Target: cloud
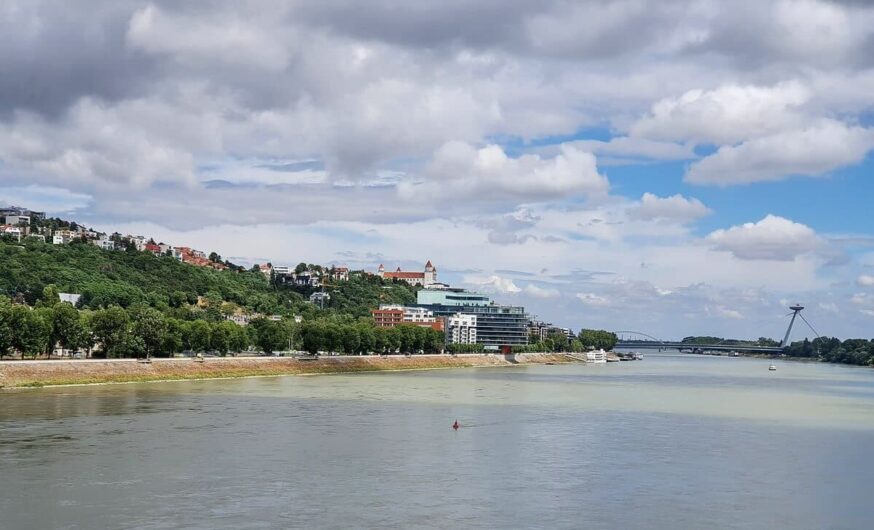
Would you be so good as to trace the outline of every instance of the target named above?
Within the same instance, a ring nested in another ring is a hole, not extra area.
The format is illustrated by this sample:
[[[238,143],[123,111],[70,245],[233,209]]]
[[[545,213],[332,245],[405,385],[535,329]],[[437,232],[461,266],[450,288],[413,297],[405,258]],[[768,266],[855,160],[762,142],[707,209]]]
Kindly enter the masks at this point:
[[[707,315],[720,318],[735,320],[741,320],[745,318],[743,314],[736,310],[719,305],[707,306],[704,308]]]
[[[874,310],[870,309],[861,309],[858,311],[864,315],[871,317],[874,317]]]
[[[856,283],[860,286],[866,287],[870,287],[874,286],[874,276],[866,274],[862,274],[857,278]]]
[[[832,120],[824,120],[817,124],[801,129],[791,130],[747,141],[736,146],[723,146],[715,153],[691,165],[685,176],[686,181],[695,184],[730,185],[779,180],[797,175],[821,177],[836,169],[861,162],[874,145],[874,130],[845,124]]]
[[[568,143],[582,150],[601,156],[616,157],[621,159],[666,160],[686,160],[696,158],[693,145],[656,141],[638,137],[617,137],[608,141],[596,140],[581,140]]]
[[[552,158],[543,158],[539,155],[523,155],[517,158],[510,158],[500,146],[493,144],[477,149],[463,142],[451,142],[442,146],[435,154],[426,172],[427,180],[421,184],[404,183],[398,188],[402,198],[426,198],[431,201],[437,198],[466,196],[481,193],[484,200],[514,197],[525,197],[529,199],[542,199],[560,197],[571,194],[586,195],[605,195],[609,189],[609,183],[606,177],[598,173],[595,156],[568,145],[562,146],[560,154]]]
[[[818,304],[818,307],[824,311],[835,314],[837,314],[840,312],[838,306],[834,302],[824,303],[822,302]]]
[[[727,229],[719,229],[709,234],[705,239],[715,250],[726,251],[743,260],[764,260],[791,261],[802,255],[815,251],[822,245],[822,241],[810,227],[778,216],[769,215],[755,223],[747,223]]]
[[[574,295],[584,304],[594,306],[605,306],[610,305],[610,301],[608,299],[594,293],[581,292]]]
[[[660,140],[672,140],[711,144],[731,144],[751,138],[778,132],[800,125],[804,117],[796,110],[810,98],[810,91],[797,82],[787,82],[770,87],[727,85],[711,90],[691,90],[676,98],[665,98],[652,105],[650,113],[633,124],[630,129],[631,135]]]
[[[480,277],[468,277],[464,279],[465,283],[474,285],[477,290],[485,293],[516,294],[523,290],[516,286],[512,279],[507,278],[496,275],[492,275],[484,278]]]
[[[21,187],[0,187],[0,206],[18,206],[27,207],[39,211],[43,211],[54,215],[68,213],[87,207],[93,199],[89,194],[76,193],[66,189],[36,185],[29,185]]]
[[[628,216],[632,219],[644,221],[660,220],[686,223],[713,213],[702,202],[694,198],[688,199],[679,194],[663,198],[647,192],[642,197],[640,203],[628,209]]]
[[[550,288],[543,288],[533,284],[529,284],[524,287],[523,292],[526,294],[536,298],[545,299],[551,299],[560,297],[560,292],[558,289]]]

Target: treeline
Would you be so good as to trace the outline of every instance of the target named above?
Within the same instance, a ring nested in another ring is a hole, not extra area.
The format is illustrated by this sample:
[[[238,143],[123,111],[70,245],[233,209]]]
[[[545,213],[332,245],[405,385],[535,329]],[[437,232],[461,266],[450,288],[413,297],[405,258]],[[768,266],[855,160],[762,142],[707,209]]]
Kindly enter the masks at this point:
[[[771,338],[761,337],[754,341],[734,339],[726,339],[721,337],[707,336],[690,336],[682,339],[681,343],[692,345],[724,345],[728,346],[737,345],[753,345],[767,347],[778,347],[780,342]]]
[[[116,306],[94,310],[78,310],[70,304],[60,301],[57,289],[50,284],[32,308],[22,304],[12,304],[6,297],[0,297],[0,358],[17,352],[22,358],[34,358],[49,355],[57,348],[74,352],[94,349],[94,356],[102,358],[166,357],[183,352],[212,352],[219,355],[255,350],[269,354],[279,351],[304,350],[314,354],[320,352],[340,352],[350,354],[389,353],[440,353],[443,349],[443,332],[404,324],[391,329],[377,328],[367,319],[355,321],[350,316],[330,316],[299,323],[289,318],[273,319],[264,317],[253,319],[246,327],[224,319],[208,320],[209,311],[181,306],[163,312],[144,304],[136,304],[127,308]]]
[[[811,341],[807,339],[793,343],[784,350],[784,354],[790,357],[803,358],[813,358],[828,362],[868,366],[874,366],[874,340],[858,339],[849,339],[842,341],[836,338],[820,337]]]

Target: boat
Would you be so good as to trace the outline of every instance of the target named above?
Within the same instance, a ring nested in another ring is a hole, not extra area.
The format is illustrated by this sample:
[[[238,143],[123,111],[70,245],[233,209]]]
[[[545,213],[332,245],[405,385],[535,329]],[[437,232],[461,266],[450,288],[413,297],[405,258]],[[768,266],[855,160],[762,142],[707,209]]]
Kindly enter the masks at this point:
[[[770,371],[776,371],[777,369],[775,365],[771,364],[768,369]]]

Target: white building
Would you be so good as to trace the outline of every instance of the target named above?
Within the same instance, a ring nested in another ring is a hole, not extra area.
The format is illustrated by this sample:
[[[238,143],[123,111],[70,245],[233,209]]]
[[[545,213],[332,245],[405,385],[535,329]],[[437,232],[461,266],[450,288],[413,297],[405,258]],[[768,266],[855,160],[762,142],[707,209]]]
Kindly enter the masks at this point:
[[[92,244],[104,250],[115,250],[115,242],[105,237],[102,237],[99,239],[92,240]]]
[[[318,291],[311,294],[309,298],[310,302],[321,307],[329,303],[330,299],[330,294],[326,292],[322,291]]]
[[[6,226],[0,226],[0,234],[6,236],[10,236],[16,239],[16,241],[21,241],[22,231],[18,226],[4,225]]]
[[[7,215],[5,218],[5,223],[9,225],[13,225],[20,226],[20,225],[29,226],[31,220],[30,216],[22,215]]]
[[[437,284],[437,271],[429,259],[426,264],[423,272],[403,272],[399,266],[395,272],[386,272],[384,265],[380,264],[376,274],[383,279],[402,281],[412,285],[426,287]]]
[[[473,314],[458,313],[449,317],[447,323],[447,342],[450,344],[474,344],[477,340],[477,334],[476,330],[477,322],[477,316]]]
[[[81,294],[65,293],[59,293],[59,297],[61,302],[71,303],[71,305],[76,306],[81,298]]]
[[[277,275],[285,275],[285,276],[293,274],[294,268],[284,265],[277,265],[272,267],[272,271]]]
[[[56,230],[53,234],[52,243],[56,245],[67,244],[79,236],[78,232],[70,230]]]

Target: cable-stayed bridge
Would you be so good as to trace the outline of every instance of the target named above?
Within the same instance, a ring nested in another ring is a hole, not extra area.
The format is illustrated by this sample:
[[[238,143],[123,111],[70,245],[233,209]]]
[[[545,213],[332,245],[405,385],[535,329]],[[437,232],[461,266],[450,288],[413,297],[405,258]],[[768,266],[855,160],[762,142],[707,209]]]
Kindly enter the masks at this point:
[[[781,353],[790,344],[789,340],[794,323],[798,317],[818,336],[819,335],[810,323],[800,314],[804,307],[797,304],[790,307],[791,313],[787,314],[791,319],[782,342],[777,346],[767,346],[751,343],[741,343],[733,342],[729,343],[701,344],[686,342],[674,342],[664,341],[643,332],[626,330],[614,331],[621,338],[614,347],[620,349],[641,349],[676,350],[695,353],[706,351],[720,351],[746,353]],[[635,337],[642,337],[639,339],[625,339],[626,334]]]

